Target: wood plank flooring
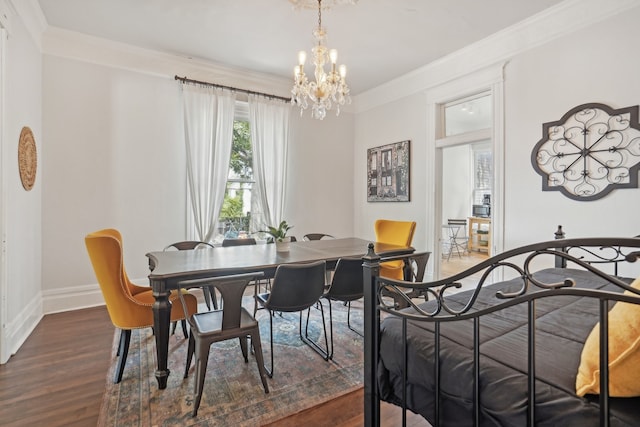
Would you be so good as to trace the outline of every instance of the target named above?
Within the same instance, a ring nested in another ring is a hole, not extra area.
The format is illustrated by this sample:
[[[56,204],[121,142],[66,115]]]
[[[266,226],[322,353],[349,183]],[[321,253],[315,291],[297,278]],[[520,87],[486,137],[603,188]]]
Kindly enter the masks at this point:
[[[46,315],[18,352],[5,364],[0,366],[0,425],[4,427],[43,426],[51,427],[64,426],[86,427],[96,425],[111,355],[111,350],[114,330],[104,306],[76,311]],[[272,425],[281,427],[307,425],[312,426],[350,427],[364,425],[362,389],[319,406],[294,415]],[[384,426],[398,426],[401,415],[400,408],[383,403],[381,410]],[[426,421],[412,413],[410,427],[427,426]]]
[[[0,366],[0,425],[5,427],[40,426],[75,426],[82,427],[96,425],[111,355],[111,350],[114,330],[104,306],[76,311],[46,315],[18,352],[5,364]],[[294,415],[272,425],[272,427],[307,426],[353,427],[363,425],[363,390],[358,390],[342,397]],[[451,274],[480,261],[483,257],[473,254],[443,262],[442,271]],[[382,426],[395,426],[401,424],[401,408],[383,402],[381,406]],[[424,419],[414,414],[408,414],[409,427],[429,426]]]
[[[106,378],[114,332],[105,307],[99,307],[45,316],[17,353],[5,364],[0,366],[0,426],[74,426],[83,427],[96,425]]]

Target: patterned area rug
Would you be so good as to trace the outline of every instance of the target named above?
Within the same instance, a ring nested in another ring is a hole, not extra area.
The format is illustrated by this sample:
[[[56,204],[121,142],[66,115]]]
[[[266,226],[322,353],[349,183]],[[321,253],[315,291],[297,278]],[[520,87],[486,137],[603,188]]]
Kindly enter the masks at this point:
[[[170,337],[169,350],[169,368],[171,372],[166,389],[159,391],[154,373],[156,365],[154,338],[150,328],[133,331],[127,363],[121,384],[113,384],[112,380],[117,360],[115,354],[119,335],[114,336],[112,364],[107,379],[98,426],[257,426],[272,422],[340,396],[361,387],[363,382],[363,342],[361,337],[347,328],[347,309],[341,302],[333,302],[335,354],[333,360],[327,362],[300,340],[298,332],[298,313],[285,313],[274,317],[274,378],[268,379],[270,394],[264,394],[255,359],[252,355],[245,364],[237,339],[212,344],[202,400],[197,417],[191,418],[195,371],[193,362],[188,379],[183,379],[187,345],[179,326],[175,335]],[[260,323],[261,335],[265,364],[269,363],[269,322],[267,310],[259,310],[257,316]],[[315,339],[323,339],[320,310],[311,309],[310,335]],[[351,324],[362,331],[362,301],[352,303]],[[325,300],[325,314],[328,329],[328,308]],[[254,307],[250,298],[245,307]]]

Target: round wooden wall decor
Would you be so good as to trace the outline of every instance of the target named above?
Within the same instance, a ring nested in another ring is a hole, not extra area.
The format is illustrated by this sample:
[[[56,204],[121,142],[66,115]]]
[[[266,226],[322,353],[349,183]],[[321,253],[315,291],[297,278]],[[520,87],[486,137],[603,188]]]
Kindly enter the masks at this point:
[[[35,181],[37,166],[37,153],[35,141],[31,129],[26,126],[22,128],[19,141],[18,152],[18,161],[20,177],[24,188],[28,191],[32,189]]]

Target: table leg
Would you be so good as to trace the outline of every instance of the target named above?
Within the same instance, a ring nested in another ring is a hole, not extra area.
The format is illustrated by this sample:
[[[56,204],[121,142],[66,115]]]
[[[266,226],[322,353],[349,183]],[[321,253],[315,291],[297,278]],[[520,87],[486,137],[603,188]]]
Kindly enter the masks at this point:
[[[156,345],[157,360],[158,365],[155,373],[158,383],[159,389],[166,389],[168,377],[170,372],[167,366],[168,358],[168,349],[171,303],[169,299],[170,292],[165,290],[162,284],[154,286],[152,282],[153,292],[155,299],[153,306],[154,330]]]

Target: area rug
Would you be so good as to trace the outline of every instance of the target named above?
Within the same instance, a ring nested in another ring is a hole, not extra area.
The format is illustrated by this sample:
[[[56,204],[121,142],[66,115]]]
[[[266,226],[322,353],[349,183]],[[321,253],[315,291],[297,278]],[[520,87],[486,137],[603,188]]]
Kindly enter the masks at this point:
[[[245,363],[237,339],[211,345],[210,355],[202,400],[197,417],[191,417],[195,371],[193,364],[188,378],[183,378],[187,347],[187,341],[179,330],[170,338],[168,366],[171,372],[166,389],[159,391],[154,373],[156,365],[155,341],[150,328],[133,331],[128,358],[122,381],[114,385],[112,380],[117,360],[115,353],[118,341],[118,333],[114,338],[111,367],[108,373],[98,426],[260,426],[280,419],[348,393],[363,386],[363,339],[347,327],[347,309],[342,303],[334,302],[333,307],[335,355],[332,361],[325,361],[298,337],[298,313],[283,313],[274,317],[274,377],[268,380],[270,394],[265,394],[260,380],[255,357],[249,356],[249,363]],[[269,320],[267,310],[259,310],[257,316],[260,326],[265,363],[269,364]],[[309,327],[310,335],[315,339],[323,339],[320,311],[314,308]],[[362,330],[362,302],[352,303],[351,324]],[[325,314],[329,328],[327,304],[325,300]],[[252,307],[250,299],[246,307]]]

